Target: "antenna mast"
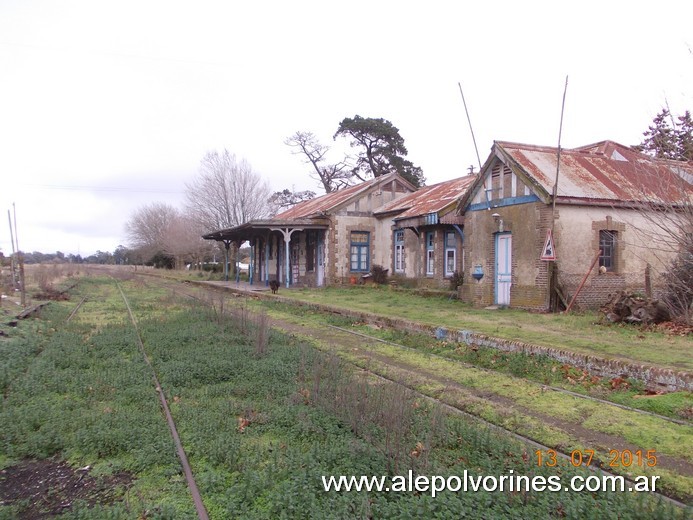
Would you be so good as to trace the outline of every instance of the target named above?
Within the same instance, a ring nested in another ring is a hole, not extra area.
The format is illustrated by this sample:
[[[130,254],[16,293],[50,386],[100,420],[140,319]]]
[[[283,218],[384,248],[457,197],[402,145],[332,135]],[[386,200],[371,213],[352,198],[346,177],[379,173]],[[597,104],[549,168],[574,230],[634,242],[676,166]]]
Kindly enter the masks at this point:
[[[26,306],[26,293],[25,280],[24,265],[23,256],[18,244],[18,236],[16,214],[16,207],[13,201],[14,223],[14,237],[16,248],[16,252],[18,259],[19,266],[20,288],[21,289],[20,296],[21,306],[24,307]],[[8,215],[9,217],[9,210]]]
[[[557,160],[555,181],[552,192],[552,215],[551,222],[550,235],[552,238],[555,230],[556,201],[560,167],[561,143],[563,119],[568,80],[568,76],[566,76],[565,84],[562,102],[558,141],[557,152]],[[556,295],[564,301],[558,286],[558,272],[556,266],[555,261],[551,261],[548,266],[548,301],[550,310],[555,311],[558,305],[558,301],[556,299]],[[566,306],[569,309],[572,302]]]
[[[566,94],[568,83],[568,76],[566,76],[565,84],[562,102],[561,115],[560,119],[558,143],[557,152],[557,161],[555,181],[553,188],[552,199],[552,231],[554,230],[555,218],[556,205],[557,189],[558,184],[560,163],[561,147],[561,141],[563,120]]]
[[[469,125],[477,158],[479,166],[479,171],[481,171],[481,163],[477,146],[472,126],[469,114],[464,96],[460,81],[458,83],[459,88]]]

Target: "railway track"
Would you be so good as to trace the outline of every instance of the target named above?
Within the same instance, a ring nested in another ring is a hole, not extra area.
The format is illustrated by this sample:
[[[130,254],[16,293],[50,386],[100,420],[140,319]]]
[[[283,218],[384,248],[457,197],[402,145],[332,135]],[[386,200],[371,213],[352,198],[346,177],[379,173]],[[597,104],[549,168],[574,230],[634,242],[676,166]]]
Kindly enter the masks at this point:
[[[693,422],[674,418],[607,400],[576,392],[563,388],[550,385],[537,383],[543,391],[558,392],[582,400],[611,406],[632,412],[639,415],[653,417],[665,421],[684,426],[692,426]],[[394,342],[385,340],[357,331],[325,323],[326,327],[371,341],[389,345],[405,350],[415,352],[420,352],[418,349]],[[427,357],[455,364],[461,367],[470,368],[490,374],[498,373],[491,369],[476,366],[472,364],[433,353],[426,353]],[[179,286],[159,280],[156,282],[168,289],[191,299],[207,304],[207,300],[182,290]],[[523,378],[505,373],[507,377],[517,380],[523,380]],[[207,289],[209,294],[217,289]]]
[[[413,386],[405,383],[400,379],[389,377],[383,373],[362,366],[347,360],[359,368],[369,373],[372,377],[384,380],[409,388],[422,398],[438,404],[450,412],[466,416],[496,431],[501,431],[539,450],[553,450],[563,459],[571,461],[571,452],[547,445],[535,439],[494,423],[443,400],[424,393]],[[577,399],[623,409],[637,416],[650,417],[676,424],[680,426],[690,426],[690,423],[596,398],[556,387],[550,387],[536,383],[544,391],[548,390],[565,394]],[[146,279],[183,297],[194,300],[208,306],[212,298],[200,296],[200,292],[206,295],[213,293],[218,293],[218,289],[197,289],[198,294],[192,294],[183,288],[182,284],[154,278],[150,276]],[[340,327],[329,325],[327,327],[341,334],[354,336],[378,343],[383,343],[405,350],[418,351],[416,349],[370,336],[357,331],[353,331]],[[471,365],[433,354],[426,355],[460,366],[493,373],[492,370],[478,368]],[[595,463],[587,467],[594,471],[599,471],[603,474],[615,476],[603,463]],[[273,318],[273,326],[285,332],[292,333],[290,324]],[[661,493],[655,492],[653,494],[680,507],[688,507],[683,502]],[[618,475],[625,477],[627,481],[634,482],[625,475]]]
[[[153,383],[172,438],[175,446],[177,455],[181,465],[199,520],[208,520],[209,517],[201,496],[185,451],[183,446],[164,391],[161,385],[155,369],[147,355],[137,322],[127,297],[117,279],[113,278],[115,284],[123,300],[130,321],[134,329],[137,340],[137,347],[150,371]],[[87,299],[85,295],[71,312],[66,320],[66,324],[74,317]]]

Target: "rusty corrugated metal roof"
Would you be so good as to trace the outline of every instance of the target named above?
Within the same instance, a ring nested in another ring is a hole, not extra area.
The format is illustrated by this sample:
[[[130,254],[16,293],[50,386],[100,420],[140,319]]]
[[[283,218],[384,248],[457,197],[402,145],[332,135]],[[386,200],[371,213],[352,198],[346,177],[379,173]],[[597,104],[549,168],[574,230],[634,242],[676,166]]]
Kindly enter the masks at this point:
[[[662,204],[690,203],[693,195],[693,163],[689,162],[655,159],[626,146],[610,141],[604,141],[598,143],[573,149],[562,149],[561,154],[557,196],[559,201],[571,199],[577,202],[644,202]],[[495,146],[508,156],[539,184],[548,194],[552,194],[556,173],[557,151],[556,147],[546,147],[496,141]]]
[[[389,174],[381,177],[374,178],[356,185],[344,188],[298,204],[274,217],[279,220],[287,220],[304,218],[328,213],[352,198],[366,191],[372,187],[381,183],[385,183],[397,178],[405,182],[403,179],[395,174]]]
[[[379,215],[396,212],[395,219],[414,217],[442,211],[449,207],[453,208],[455,203],[466,191],[476,179],[476,174],[462,177],[423,187],[414,192],[388,204],[375,213]]]

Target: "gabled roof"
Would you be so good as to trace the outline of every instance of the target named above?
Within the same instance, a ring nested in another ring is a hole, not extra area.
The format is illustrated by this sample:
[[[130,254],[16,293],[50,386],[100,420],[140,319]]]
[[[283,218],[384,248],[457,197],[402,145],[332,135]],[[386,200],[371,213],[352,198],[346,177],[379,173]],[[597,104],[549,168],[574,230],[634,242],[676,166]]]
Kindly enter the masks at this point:
[[[224,240],[239,241],[246,240],[254,236],[259,236],[280,228],[315,229],[328,229],[330,221],[327,216],[369,192],[379,189],[386,189],[385,185],[395,182],[407,190],[414,191],[415,187],[405,179],[395,173],[391,173],[309,200],[300,203],[268,220],[255,220],[231,228],[213,231],[204,235],[204,239],[215,240],[219,241]]]
[[[656,159],[623,145],[610,141],[604,141],[572,149],[561,149],[557,196],[557,202],[579,204],[636,205],[640,203],[667,205],[690,204],[693,192],[693,162],[688,162]],[[556,177],[557,148],[499,141],[495,141],[491,154],[482,169],[482,175],[472,191],[477,189],[498,159],[511,168],[518,176],[526,180],[544,202],[550,201]],[[463,205],[469,200],[466,196]]]
[[[468,175],[462,177],[423,187],[414,192],[388,204],[375,213],[379,216],[384,216],[388,214],[393,214],[395,220],[426,215],[434,212],[441,214],[448,210],[453,209],[458,200],[473,183],[477,175]]]
[[[401,183],[412,191],[416,188],[406,180],[395,173],[374,178],[356,185],[345,188],[302,202],[275,216],[274,219],[281,220],[288,220],[313,217],[323,215],[335,211],[340,207],[354,200],[369,190],[376,187],[390,182],[396,180]]]

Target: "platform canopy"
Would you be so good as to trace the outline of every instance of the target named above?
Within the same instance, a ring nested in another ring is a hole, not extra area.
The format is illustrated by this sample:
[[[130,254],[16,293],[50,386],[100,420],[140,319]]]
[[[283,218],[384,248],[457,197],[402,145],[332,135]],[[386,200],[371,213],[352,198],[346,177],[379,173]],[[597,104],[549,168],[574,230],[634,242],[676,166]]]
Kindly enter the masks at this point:
[[[203,239],[227,242],[234,242],[238,243],[257,238],[262,238],[267,237],[272,231],[289,230],[326,230],[329,226],[329,218],[311,218],[309,219],[279,220],[279,219],[256,220],[231,228],[216,231],[203,235]]]

